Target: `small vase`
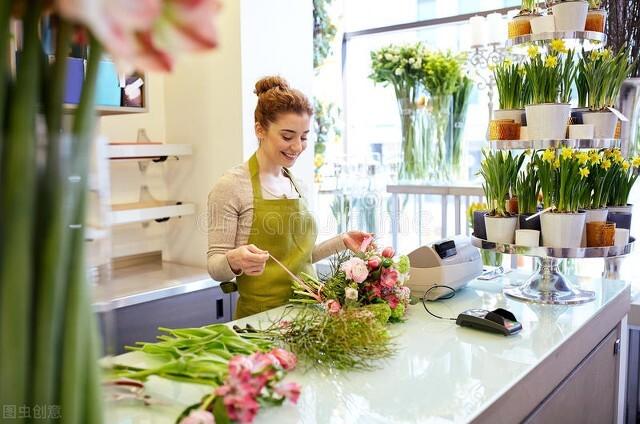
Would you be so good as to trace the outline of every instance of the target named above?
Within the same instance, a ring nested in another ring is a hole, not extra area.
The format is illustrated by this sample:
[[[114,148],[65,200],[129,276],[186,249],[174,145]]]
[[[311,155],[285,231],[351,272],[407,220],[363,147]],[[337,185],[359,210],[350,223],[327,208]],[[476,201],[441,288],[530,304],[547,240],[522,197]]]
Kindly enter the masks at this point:
[[[531,34],[531,25],[530,20],[539,15],[526,14],[528,15],[519,15],[514,17],[508,24],[508,38],[513,38],[524,35]]]
[[[546,104],[537,104],[529,105],[525,106],[529,140],[549,139],[565,139],[566,135],[567,127],[571,112],[571,108],[570,104],[544,103]]]
[[[618,119],[611,111],[589,111],[583,113],[583,124],[590,124],[594,126],[594,138],[605,139],[610,139],[614,138],[615,130]]]
[[[523,125],[522,117],[524,113],[524,109],[499,109],[494,111],[493,116],[493,120],[512,120],[516,123]]]
[[[402,97],[397,99],[401,128],[401,148],[402,154],[399,175],[399,180],[410,180],[423,179],[425,175],[424,155],[421,134],[419,111],[414,101],[408,97]]]
[[[554,18],[555,26],[556,31],[585,31],[586,20],[588,11],[588,1],[567,1],[565,2],[557,3],[552,6],[552,10]]]
[[[441,95],[439,96],[431,96],[430,101],[431,109],[429,123],[429,141],[431,149],[429,154],[430,168],[430,173],[429,177],[432,181],[441,182],[448,182],[452,174],[451,170],[452,164],[452,153],[451,149],[452,145],[451,134],[447,130],[450,125],[451,115],[451,95]]]
[[[608,218],[609,212],[608,208],[601,208],[597,209],[585,209],[585,224],[592,222],[606,222]],[[583,234],[581,244],[582,248],[587,246],[587,240],[586,225]]]
[[[607,17],[607,11],[600,9],[594,10],[589,10],[587,16],[585,26],[585,31],[591,31],[604,33]]]
[[[581,246],[582,235],[584,230],[586,213],[582,212],[576,213],[545,213],[541,215],[542,242],[543,246],[563,248],[577,248]]]
[[[516,216],[510,217],[496,217],[485,215],[485,223],[488,241],[498,243],[513,244],[514,240],[517,218]]]

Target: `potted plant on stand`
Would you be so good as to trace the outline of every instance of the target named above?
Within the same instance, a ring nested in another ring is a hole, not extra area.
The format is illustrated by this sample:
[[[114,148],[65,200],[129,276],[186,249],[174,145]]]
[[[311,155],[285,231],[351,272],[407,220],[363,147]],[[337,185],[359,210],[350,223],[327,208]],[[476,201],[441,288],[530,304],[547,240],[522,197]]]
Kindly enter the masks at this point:
[[[629,62],[629,49],[621,49],[617,54],[613,54],[611,50],[605,49],[601,51],[592,50],[589,54],[584,53],[578,64],[579,82],[578,87],[582,92],[586,91],[586,95],[582,94],[582,98],[586,97],[586,101],[589,111],[583,112],[582,117],[583,123],[594,125],[594,138],[613,138],[618,118],[609,108],[614,107],[623,81],[632,72],[635,62]]]
[[[586,164],[581,165],[573,150],[569,148],[563,147],[558,151],[547,149],[536,159],[538,171],[545,207],[550,207],[554,211],[541,214],[541,225],[543,245],[553,247],[580,247],[585,224],[585,211],[580,211],[581,203],[584,198],[584,192],[589,189],[586,180],[589,174],[589,170]]]
[[[532,160],[526,166],[524,170],[517,177],[515,185],[515,192],[518,198],[519,224],[519,229],[541,230],[539,216],[528,220],[526,219],[537,213],[538,199],[538,195],[540,190],[538,176],[535,164]]]
[[[576,157],[581,166],[585,167],[589,170],[586,182],[587,186],[583,193],[583,198],[581,204],[585,212],[585,225],[590,222],[603,222],[607,221],[608,213],[606,206],[608,195],[607,189],[610,185],[611,173],[606,171],[602,166],[602,154],[594,150],[588,152],[584,151],[577,153]],[[586,229],[583,231],[582,246],[587,246]]]
[[[497,151],[493,152],[485,150],[479,173],[484,179],[483,188],[489,209],[489,213],[485,215],[485,225],[488,242],[513,243],[517,220],[517,216],[512,216],[507,212],[505,200],[508,198],[510,189],[514,183],[524,159],[524,155],[513,156],[511,152]]]
[[[567,50],[562,40],[553,40],[550,46],[549,53],[543,57],[537,47],[533,46],[529,48],[529,61],[525,63],[526,75],[530,82],[531,90],[531,104],[525,105],[529,139],[564,139],[566,135],[566,130],[571,111],[571,86],[575,78],[576,69],[573,62],[573,51]]]
[[[493,73],[498,93],[499,109],[493,112],[496,120],[506,119],[513,120],[518,124],[522,124],[522,116],[524,113],[524,106],[530,102],[531,98],[531,91],[528,79],[526,77],[525,68],[521,65],[514,64],[510,59],[505,59],[503,62],[495,66]]]
[[[554,17],[555,27],[556,31],[584,31],[589,7],[589,3],[585,0],[571,0],[569,1],[557,1],[552,7],[552,12]]]
[[[589,0],[589,8],[586,19],[585,28],[586,31],[592,31],[604,33],[607,17],[607,11],[602,8],[601,7],[602,0]]]
[[[624,160],[619,149],[604,152],[603,166],[607,166],[609,179],[607,205],[608,203],[608,220],[615,222],[618,228],[625,228],[630,229],[632,212],[633,205],[628,203],[629,194],[639,175],[640,157],[636,156],[631,160]]]

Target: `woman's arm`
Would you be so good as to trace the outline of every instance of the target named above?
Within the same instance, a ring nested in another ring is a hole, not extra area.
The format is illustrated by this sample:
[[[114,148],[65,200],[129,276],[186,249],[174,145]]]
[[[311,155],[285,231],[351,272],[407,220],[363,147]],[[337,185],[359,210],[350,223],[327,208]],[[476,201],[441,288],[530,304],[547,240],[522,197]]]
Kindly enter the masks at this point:
[[[345,244],[343,240],[343,234],[339,234],[316,245],[312,252],[312,263],[315,263],[337,253],[346,249]]]

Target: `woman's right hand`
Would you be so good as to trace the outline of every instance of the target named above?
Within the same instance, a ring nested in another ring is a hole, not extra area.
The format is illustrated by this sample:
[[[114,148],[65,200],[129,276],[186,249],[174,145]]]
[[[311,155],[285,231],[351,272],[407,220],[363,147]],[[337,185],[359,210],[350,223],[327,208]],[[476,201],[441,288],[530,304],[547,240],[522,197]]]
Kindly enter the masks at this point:
[[[268,252],[260,249],[251,243],[250,245],[245,245],[231,250],[226,253],[227,260],[233,272],[238,275],[242,273],[253,276],[262,274],[264,270],[266,262],[269,258]]]

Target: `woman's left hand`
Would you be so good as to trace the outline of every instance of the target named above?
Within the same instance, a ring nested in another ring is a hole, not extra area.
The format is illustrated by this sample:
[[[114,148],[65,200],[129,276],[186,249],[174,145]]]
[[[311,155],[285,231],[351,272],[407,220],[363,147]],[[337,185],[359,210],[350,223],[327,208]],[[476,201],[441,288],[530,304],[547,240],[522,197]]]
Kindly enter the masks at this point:
[[[366,249],[371,243],[372,238],[373,240],[373,234],[365,232],[359,231],[349,231],[342,234],[342,240],[348,249],[354,252],[361,252]],[[364,243],[367,239],[369,243]],[[363,242],[364,244],[364,249],[363,248]]]

